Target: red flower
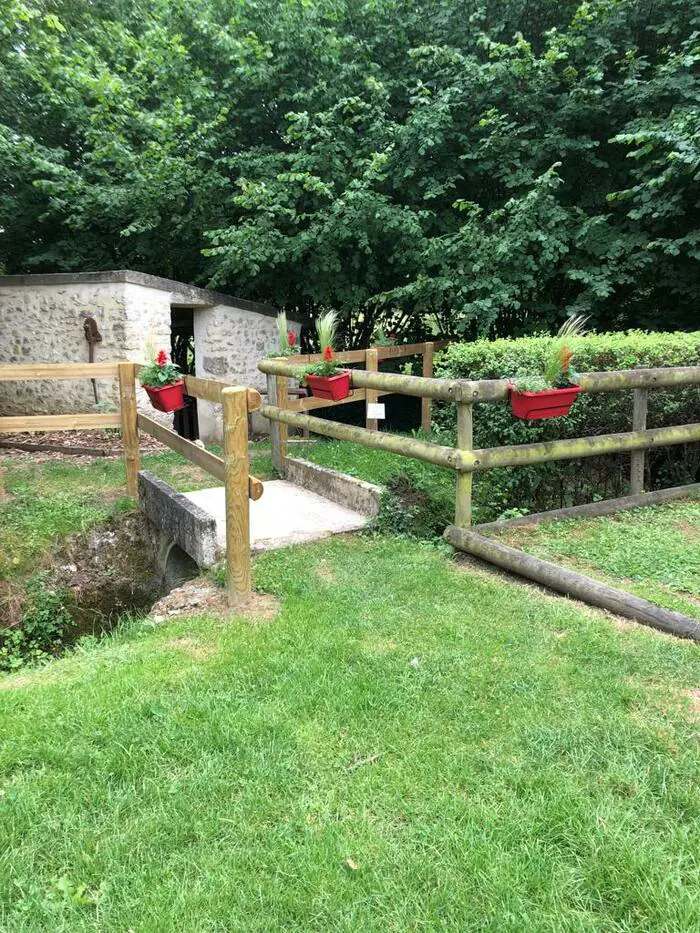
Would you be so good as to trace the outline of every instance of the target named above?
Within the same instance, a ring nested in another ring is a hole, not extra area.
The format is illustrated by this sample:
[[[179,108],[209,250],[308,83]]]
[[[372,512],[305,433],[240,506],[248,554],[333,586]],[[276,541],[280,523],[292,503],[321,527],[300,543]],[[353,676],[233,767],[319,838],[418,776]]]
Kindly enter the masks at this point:
[[[295,347],[296,341],[296,334],[292,331],[288,331],[287,338],[288,336],[288,343],[291,349]]]
[[[164,366],[168,361],[168,357],[166,351],[161,349],[158,353],[155,360],[158,366]]]
[[[323,352],[323,356],[325,360],[330,362],[333,358],[333,352],[330,346],[331,345],[327,345]]]

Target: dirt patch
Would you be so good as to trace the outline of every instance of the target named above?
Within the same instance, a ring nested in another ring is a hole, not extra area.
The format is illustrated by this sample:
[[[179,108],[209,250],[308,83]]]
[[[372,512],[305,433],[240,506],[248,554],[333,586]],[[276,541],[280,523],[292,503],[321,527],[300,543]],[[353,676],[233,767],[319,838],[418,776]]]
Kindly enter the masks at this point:
[[[0,580],[0,628],[13,628],[17,626],[21,620],[22,610],[22,595],[19,589],[9,581]]]
[[[690,702],[690,711],[696,716],[700,717],[700,689],[688,689],[683,692]]]
[[[211,580],[207,578],[197,578],[187,582],[171,591],[156,602],[152,607],[150,615],[155,622],[162,622],[168,619],[191,615],[219,615],[228,610],[225,592]]]
[[[12,460],[26,460],[32,463],[58,461],[65,459],[80,463],[92,461],[96,457],[123,457],[123,446],[120,431],[82,430],[80,431],[69,431],[7,434],[3,436],[0,451],[3,457]],[[167,450],[164,445],[143,433],[140,438],[140,448],[142,452],[155,452]],[[55,448],[66,448],[69,450],[25,450],[14,448],[13,444],[35,448],[45,446]],[[85,454],[80,454],[80,450],[85,450]]]
[[[119,615],[129,612],[146,612],[161,594],[163,585],[162,574],[156,563],[153,547],[143,517],[140,513],[131,513],[97,525],[85,534],[71,537],[60,551],[54,556],[50,576],[51,585],[66,591],[69,596],[67,607],[75,623],[75,635],[109,629]]]
[[[327,582],[334,582],[337,578],[327,565],[326,560],[321,560],[316,566],[316,573],[319,578]]]
[[[216,648],[211,645],[202,644],[195,639],[187,636],[172,639],[166,643],[166,647],[183,651],[188,655],[196,659],[204,659],[211,656],[216,653]]]
[[[695,539],[700,536],[700,528],[696,525],[685,521],[675,522],[675,528],[685,535]]]
[[[280,609],[279,601],[270,594],[252,593],[245,603],[233,610],[228,606],[226,592],[213,581],[202,577],[189,581],[169,593],[152,606],[151,617],[155,622],[163,622],[170,619],[195,615],[212,615],[223,620],[243,616],[247,617],[254,621],[272,621],[278,616]]]
[[[253,592],[249,597],[242,605],[233,610],[227,609],[227,615],[239,617],[243,616],[252,622],[270,622],[275,620],[278,616],[281,610],[281,606],[279,600],[271,594],[259,593]]]

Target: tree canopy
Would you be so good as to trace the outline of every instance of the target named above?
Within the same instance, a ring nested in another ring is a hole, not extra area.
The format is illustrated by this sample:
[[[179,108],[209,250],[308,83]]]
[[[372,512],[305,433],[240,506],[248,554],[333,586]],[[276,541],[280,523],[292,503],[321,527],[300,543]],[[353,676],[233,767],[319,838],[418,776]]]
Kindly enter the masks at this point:
[[[378,323],[409,335],[519,334],[556,326],[571,311],[588,313],[597,327],[697,327],[700,301],[700,8],[691,0],[224,0],[0,0],[0,270],[6,273],[130,268],[211,286],[312,316],[331,306],[341,313],[348,343],[367,343]]]

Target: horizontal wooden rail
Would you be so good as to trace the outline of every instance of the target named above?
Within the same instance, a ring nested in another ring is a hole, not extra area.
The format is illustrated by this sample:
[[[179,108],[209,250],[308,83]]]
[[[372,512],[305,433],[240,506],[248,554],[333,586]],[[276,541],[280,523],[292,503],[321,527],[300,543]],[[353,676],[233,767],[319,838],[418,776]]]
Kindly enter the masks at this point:
[[[509,395],[509,380],[451,380],[351,370],[352,387],[369,389],[447,401],[479,403],[506,401]],[[638,388],[676,388],[700,384],[700,367],[665,367],[661,368],[588,373],[581,374],[580,383],[584,391],[591,393],[627,390]],[[281,376],[298,377],[301,362],[266,358],[257,365],[262,372]]]
[[[138,425],[140,429],[182,455],[199,467],[209,473],[221,482],[225,483],[225,465],[223,459],[198,446],[147,416],[138,414]],[[257,477],[250,475],[248,482],[249,499],[256,501],[263,495],[263,483]]]
[[[224,389],[231,387],[230,384],[216,380],[205,379],[193,376],[184,376],[186,394],[196,398],[222,404],[222,393]],[[259,390],[247,387],[247,407],[249,412],[259,410],[262,400]]]
[[[285,407],[289,410],[299,412],[311,411],[317,409],[361,402],[365,401],[366,393],[362,388],[354,391],[347,397],[340,400],[324,399],[313,396],[301,397],[293,399],[289,399]]]
[[[222,381],[186,375],[184,379],[186,394],[196,398],[219,404],[223,404],[222,393],[224,389],[232,387],[230,383]],[[248,412],[258,410],[262,401],[260,392],[253,388],[246,388],[247,396]],[[145,368],[145,364],[136,364],[136,375]]]
[[[700,423],[632,432],[553,441],[515,446],[510,446],[473,450],[471,464],[461,467],[467,471],[480,471],[501,467],[524,466],[538,463],[649,449],[653,447],[695,442],[700,441]]]
[[[26,364],[0,364],[0,381],[7,381],[20,380],[24,381],[41,380],[109,378],[118,376],[118,362],[102,362],[98,363],[56,363]]]
[[[354,388],[376,389],[389,395],[393,393],[449,401],[495,401],[499,396],[501,381],[491,383],[487,381],[475,382],[429,378],[360,370],[351,370],[351,383]],[[299,377],[300,364],[273,359],[265,359],[258,364],[258,368],[264,373],[280,376]]]
[[[426,342],[421,342],[410,344],[400,344],[371,347],[367,349],[376,350],[379,361],[390,359],[422,355],[425,351]],[[366,349],[338,351],[334,354],[338,360],[347,364],[365,362]],[[322,353],[314,354],[300,354],[293,357],[297,365],[322,361],[323,357]],[[433,348],[436,352],[448,345],[449,341],[443,340],[433,342]],[[279,359],[290,359],[287,357]]]
[[[120,413],[88,413],[86,414],[38,415],[30,416],[6,416],[0,417],[0,433],[84,430],[94,429],[117,428],[121,426]]]
[[[606,392],[642,388],[675,388],[700,385],[700,365],[690,367],[675,367],[643,368],[631,370],[595,372],[581,374],[580,379],[581,386],[587,393]]]
[[[414,438],[390,434],[297,413],[271,405],[263,404],[260,410],[263,416],[275,422],[310,430],[315,433],[342,440],[354,441],[366,447],[385,450],[458,470],[462,463],[462,453],[454,448],[434,444]]]

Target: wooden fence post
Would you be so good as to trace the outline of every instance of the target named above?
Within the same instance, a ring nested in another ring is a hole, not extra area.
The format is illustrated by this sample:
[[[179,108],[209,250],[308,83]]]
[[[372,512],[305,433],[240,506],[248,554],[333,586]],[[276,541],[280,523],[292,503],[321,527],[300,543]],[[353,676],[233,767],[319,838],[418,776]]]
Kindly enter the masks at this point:
[[[434,342],[425,342],[423,354],[423,377],[428,378],[433,378]],[[421,429],[428,434],[431,430],[431,414],[432,400],[424,396],[421,401]]]
[[[249,597],[251,586],[250,525],[248,491],[248,420],[247,391],[245,387],[228,387],[222,391],[223,413],[226,523],[226,576],[228,603],[233,607],[239,605]]]
[[[288,449],[288,428],[286,424],[270,421],[270,433],[273,468],[283,477],[286,472],[286,461]],[[288,407],[288,377],[267,375],[267,395],[269,404],[285,409]]]
[[[122,438],[126,470],[126,478],[127,494],[133,498],[138,498],[138,474],[140,467],[140,458],[138,424],[138,419],[135,384],[136,370],[134,363],[122,362],[118,364],[119,375],[120,407]]]
[[[366,428],[370,430],[378,430],[378,419],[369,418],[367,413],[370,404],[378,402],[379,394],[377,390],[366,389]],[[378,372],[378,353],[377,349],[367,349],[365,355],[365,369],[369,372]]]
[[[630,468],[630,487],[632,496],[642,493],[644,489],[646,455],[645,450],[632,452]],[[640,388],[634,390],[632,427],[633,431],[641,431],[647,429],[648,389]]]
[[[455,515],[455,526],[465,529],[471,525],[472,515],[472,494],[473,476],[472,472],[458,472],[457,477]],[[473,404],[459,402],[457,406],[457,445],[460,450],[469,451],[473,450]]]

